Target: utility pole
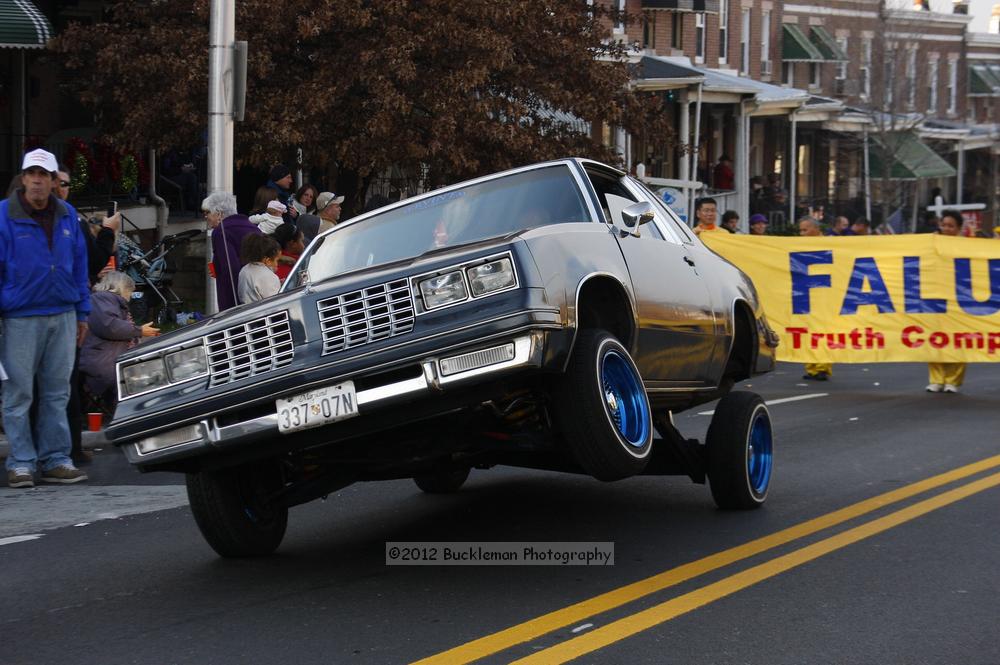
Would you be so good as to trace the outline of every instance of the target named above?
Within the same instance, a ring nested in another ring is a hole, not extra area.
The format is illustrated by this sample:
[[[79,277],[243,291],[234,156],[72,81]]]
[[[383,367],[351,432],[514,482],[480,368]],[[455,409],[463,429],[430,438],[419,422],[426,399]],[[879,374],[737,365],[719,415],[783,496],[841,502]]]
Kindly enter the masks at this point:
[[[233,117],[234,101],[233,71],[235,30],[235,0],[212,0],[210,13],[209,76],[208,142],[208,163],[207,186],[208,192],[225,191],[233,194],[234,136],[234,121]],[[211,314],[216,312],[218,308],[213,279],[206,271],[206,313]],[[206,255],[211,262],[211,242],[209,238]]]

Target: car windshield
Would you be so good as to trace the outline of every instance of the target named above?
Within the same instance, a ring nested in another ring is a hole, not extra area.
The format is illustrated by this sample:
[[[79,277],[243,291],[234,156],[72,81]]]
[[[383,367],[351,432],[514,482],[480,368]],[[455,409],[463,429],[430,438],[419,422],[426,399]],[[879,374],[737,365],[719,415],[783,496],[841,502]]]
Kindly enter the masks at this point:
[[[319,240],[299,264],[295,277],[289,277],[288,287],[294,287],[307,281],[318,282],[353,271],[418,256],[434,250],[512,234],[522,230],[552,224],[586,221],[590,218],[578,185],[567,165],[555,165],[512,174],[434,195],[355,223],[340,227]]]

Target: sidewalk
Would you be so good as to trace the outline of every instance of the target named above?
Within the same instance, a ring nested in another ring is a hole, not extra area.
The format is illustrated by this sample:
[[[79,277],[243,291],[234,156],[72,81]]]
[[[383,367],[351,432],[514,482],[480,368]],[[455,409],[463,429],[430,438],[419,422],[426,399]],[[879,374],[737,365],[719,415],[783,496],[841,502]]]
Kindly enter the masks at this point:
[[[109,440],[105,437],[103,429],[97,432],[82,431],[82,447],[87,450],[111,445]],[[8,454],[9,448],[7,437],[2,433],[0,433],[0,459],[6,458]]]

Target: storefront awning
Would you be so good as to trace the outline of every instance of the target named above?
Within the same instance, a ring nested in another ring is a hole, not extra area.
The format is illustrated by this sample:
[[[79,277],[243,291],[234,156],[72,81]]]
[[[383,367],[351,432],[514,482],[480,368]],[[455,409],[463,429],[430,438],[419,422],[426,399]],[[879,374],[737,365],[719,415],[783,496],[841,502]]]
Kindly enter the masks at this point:
[[[658,56],[643,56],[638,62],[631,66],[632,77],[636,88],[647,90],[665,90],[685,88],[703,81],[705,77],[702,72],[692,67],[685,66]]]
[[[823,55],[810,41],[797,25],[791,24],[782,24],[782,60],[788,62],[823,62],[827,59]]]
[[[48,40],[54,35],[50,23],[41,11],[29,0],[0,0],[0,48],[43,48]]]
[[[641,6],[643,10],[654,9],[661,9],[688,12],[701,12],[715,14],[719,14],[720,4],[720,0],[642,0]]]
[[[885,169],[884,163],[888,163],[889,178],[893,180],[910,180],[930,178],[953,177],[957,174],[955,168],[920,141],[918,137],[910,132],[901,132],[877,138],[872,136],[869,154],[870,174],[872,179],[880,179],[884,177]]]
[[[969,68],[969,90],[971,95],[986,95],[990,96],[1000,94],[1000,80],[991,70],[991,68],[985,65],[971,65]]]
[[[848,62],[849,59],[835,39],[821,26],[810,26],[810,39],[812,43],[822,55],[826,61],[837,62]]]

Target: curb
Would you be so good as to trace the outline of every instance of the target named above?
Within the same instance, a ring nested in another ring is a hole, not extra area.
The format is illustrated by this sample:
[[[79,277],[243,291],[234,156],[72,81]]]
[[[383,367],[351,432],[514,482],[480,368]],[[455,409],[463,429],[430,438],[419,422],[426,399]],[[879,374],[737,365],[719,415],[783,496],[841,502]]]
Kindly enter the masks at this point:
[[[97,432],[83,431],[81,434],[81,444],[83,449],[88,450],[112,445],[110,440],[106,438],[103,429]],[[8,441],[5,435],[0,434],[0,458],[4,458],[8,455],[9,449]]]

